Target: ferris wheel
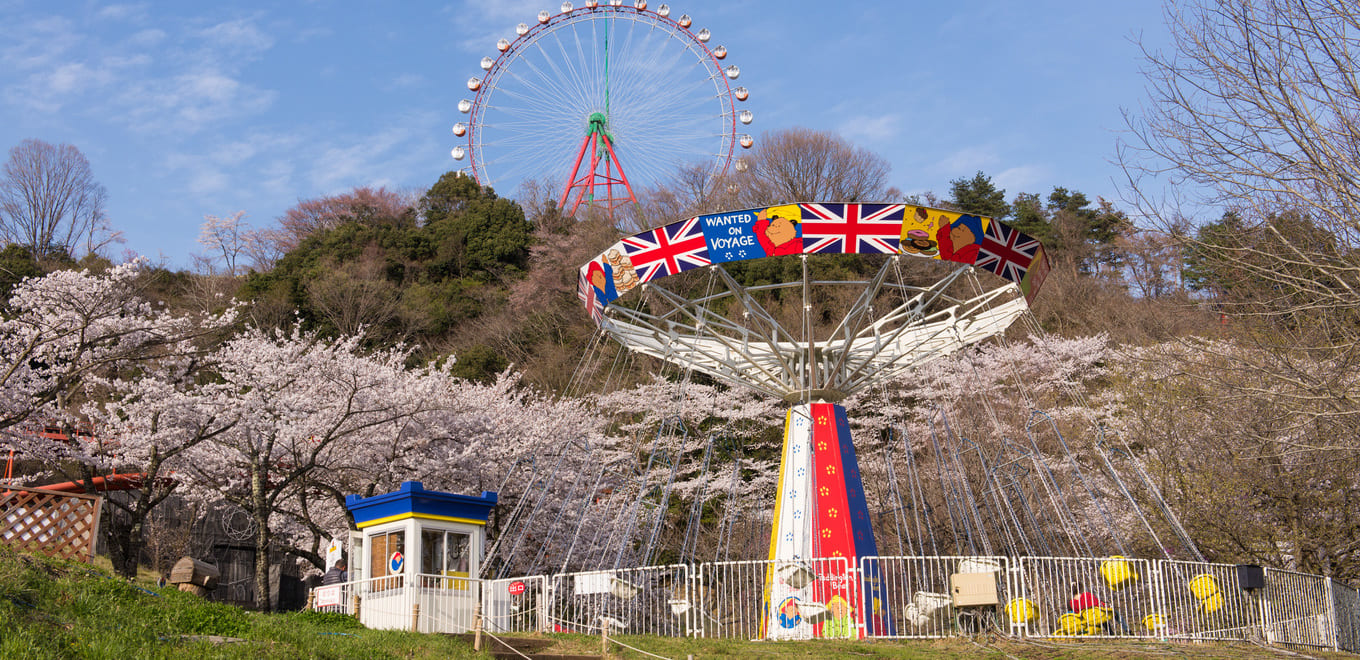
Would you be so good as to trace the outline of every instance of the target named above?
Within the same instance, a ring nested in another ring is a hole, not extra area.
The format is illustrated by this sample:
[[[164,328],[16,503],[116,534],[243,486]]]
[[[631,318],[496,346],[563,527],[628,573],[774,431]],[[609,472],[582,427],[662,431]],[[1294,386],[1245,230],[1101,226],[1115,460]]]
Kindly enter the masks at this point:
[[[663,184],[685,168],[710,180],[727,172],[739,147],[750,148],[754,139],[742,129],[753,121],[753,113],[738,107],[750,94],[736,83],[741,69],[727,61],[727,47],[710,43],[712,33],[706,28],[696,29],[689,14],[676,16],[667,3],[650,7],[647,0],[587,0],[580,8],[563,1],[559,14],[541,10],[533,23],[519,23],[515,39],[499,39],[496,56],[481,58],[482,73],[466,82],[474,98],[461,100],[457,108],[468,117],[453,126],[454,135],[465,140],[451,151],[456,160],[469,162],[467,169],[484,186],[515,186],[525,181],[553,185],[560,189],[559,207],[571,216],[583,205],[600,207],[607,213],[636,201],[637,188]]]

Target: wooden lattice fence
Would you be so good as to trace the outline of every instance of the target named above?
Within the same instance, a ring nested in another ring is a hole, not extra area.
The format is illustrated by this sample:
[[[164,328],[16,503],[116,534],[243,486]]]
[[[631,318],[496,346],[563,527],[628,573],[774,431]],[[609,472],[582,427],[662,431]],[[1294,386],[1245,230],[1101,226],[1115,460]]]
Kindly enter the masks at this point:
[[[103,498],[95,495],[78,494],[42,489],[11,486],[0,488],[0,541],[14,548],[61,558],[88,561],[94,556]]]

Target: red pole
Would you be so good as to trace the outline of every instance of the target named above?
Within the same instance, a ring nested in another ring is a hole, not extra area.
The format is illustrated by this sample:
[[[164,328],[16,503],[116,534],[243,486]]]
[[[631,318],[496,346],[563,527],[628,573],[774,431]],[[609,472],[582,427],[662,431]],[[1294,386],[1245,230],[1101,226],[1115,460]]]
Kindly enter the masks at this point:
[[[575,178],[586,151],[590,144],[590,137],[589,133],[583,140],[581,147],[576,158],[563,195],[559,204],[559,209],[565,208],[570,192],[576,185]],[[574,214],[575,207],[574,206],[571,214]],[[577,204],[579,206],[579,197]]]

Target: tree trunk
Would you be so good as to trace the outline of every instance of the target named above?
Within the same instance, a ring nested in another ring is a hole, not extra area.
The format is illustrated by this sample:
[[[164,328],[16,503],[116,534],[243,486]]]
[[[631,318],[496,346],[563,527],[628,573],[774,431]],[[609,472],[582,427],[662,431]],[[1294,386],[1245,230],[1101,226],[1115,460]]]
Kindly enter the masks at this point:
[[[108,517],[108,528],[107,537],[109,554],[114,571],[121,576],[131,578],[136,577],[138,564],[138,556],[141,548],[140,539],[140,525],[131,523],[125,514],[118,512],[110,507],[111,511]]]
[[[255,603],[256,610],[263,612],[271,611],[269,548],[270,542],[268,504],[265,495],[265,481],[263,470],[258,467],[252,470],[252,513],[255,526],[255,553],[254,557]]]

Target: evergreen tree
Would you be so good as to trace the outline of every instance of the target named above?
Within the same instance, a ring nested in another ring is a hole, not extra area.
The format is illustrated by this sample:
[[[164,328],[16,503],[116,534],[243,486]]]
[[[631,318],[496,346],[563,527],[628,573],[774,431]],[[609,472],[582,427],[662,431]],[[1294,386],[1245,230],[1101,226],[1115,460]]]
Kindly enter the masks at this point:
[[[979,171],[970,179],[964,177],[950,181],[951,204],[962,212],[982,215],[998,219],[1007,218],[1011,213],[1011,206],[1005,202],[1005,190],[997,188],[990,177]]]

